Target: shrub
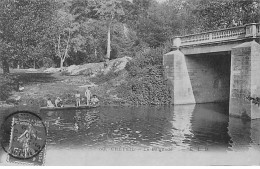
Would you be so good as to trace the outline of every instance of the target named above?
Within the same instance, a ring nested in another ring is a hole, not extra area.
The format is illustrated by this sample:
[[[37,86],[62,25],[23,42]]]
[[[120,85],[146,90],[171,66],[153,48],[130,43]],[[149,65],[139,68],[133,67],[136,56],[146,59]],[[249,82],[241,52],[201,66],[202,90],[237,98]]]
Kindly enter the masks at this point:
[[[171,98],[171,94],[166,82],[163,76],[163,70],[162,61],[164,50],[164,48],[159,48],[155,49],[151,49],[144,52],[140,53],[131,61],[127,63],[126,68],[128,74],[127,83],[122,84],[118,89],[119,97],[123,98],[135,104],[166,104],[170,103]]]
[[[42,66],[46,68],[55,67],[54,65],[55,65],[53,60],[52,59],[47,57],[43,57],[42,62]]]
[[[170,91],[163,77],[162,73],[162,69],[158,66],[152,66],[148,68],[147,69],[145,75],[142,76],[144,77],[138,76],[140,75],[130,78],[129,78],[127,83],[121,85],[119,89],[118,88],[119,97],[124,98],[129,101],[130,101],[135,104],[167,104],[170,102],[171,98]]]
[[[8,98],[11,94],[11,91],[17,88],[16,82],[16,80],[17,82],[16,77],[1,76],[0,79],[0,100],[2,101],[8,99]]]
[[[93,75],[93,72],[91,68],[90,68],[83,70],[78,73],[80,75],[89,76]]]
[[[101,73],[96,75],[95,77],[91,78],[91,81],[95,82],[93,83],[101,84],[109,81],[114,79],[119,76],[120,72],[121,71],[115,72],[112,70],[110,71],[106,74],[102,73],[104,72]]]

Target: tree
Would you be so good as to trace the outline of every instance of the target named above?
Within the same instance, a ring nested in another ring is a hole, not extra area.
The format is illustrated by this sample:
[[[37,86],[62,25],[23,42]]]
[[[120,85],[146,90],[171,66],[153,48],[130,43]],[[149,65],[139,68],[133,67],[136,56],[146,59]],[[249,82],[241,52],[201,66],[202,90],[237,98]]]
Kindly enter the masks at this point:
[[[97,6],[96,10],[101,19],[107,23],[107,53],[106,60],[108,60],[110,59],[111,45],[111,32],[112,26],[115,22],[119,22],[123,20],[124,14],[125,14],[121,4],[123,2],[119,0],[99,0]]]
[[[76,52],[82,52],[86,54],[86,55],[90,55],[94,57],[92,58],[97,61],[101,56],[102,55],[101,48],[104,42],[106,33],[105,24],[101,21],[89,18],[90,19],[80,22],[78,21],[79,26],[78,30],[74,32],[74,37],[71,41],[73,51]]]
[[[169,41],[172,36],[178,34],[182,31],[185,30],[183,24],[184,26],[183,20],[188,18],[184,18],[183,5],[183,1],[179,0],[171,1],[167,1],[163,3],[159,3],[155,1],[137,0],[133,1],[134,6],[132,12],[133,17],[135,20],[131,21],[134,29],[137,33],[137,36],[143,41],[150,45],[149,46],[154,48],[157,47],[162,46],[165,42]]]
[[[213,1],[207,0],[197,0],[196,4],[191,0],[189,2],[189,3],[193,3],[196,7],[192,13],[199,19],[198,26],[202,27],[203,31],[236,26],[241,25],[243,25],[249,23],[255,23],[259,22],[259,16],[260,1],[258,0],[217,0]]]
[[[8,56],[12,55],[11,54],[12,48],[11,46],[0,39],[0,57],[2,65],[3,73],[6,74],[10,73],[9,66],[9,60]]]
[[[53,11],[55,11],[55,3],[51,0],[26,0],[28,1],[20,0],[2,0],[0,3],[0,11],[1,9],[0,18],[0,28],[2,33],[1,36],[2,44],[5,44],[1,51],[2,55],[1,57],[4,70],[4,74],[9,72],[9,62],[12,61],[17,60],[22,63],[26,61],[31,50],[31,48],[35,47],[44,39],[45,35],[45,31],[48,27],[53,15]]]
[[[54,46],[55,55],[60,58],[60,68],[63,68],[64,62],[69,56],[69,54],[72,36],[73,32],[77,29],[78,26],[79,25],[73,22],[75,17],[70,13],[66,10],[68,9],[64,7],[64,8],[59,9],[56,14],[55,18],[54,18],[52,27],[50,29],[50,34],[52,38]]]
[[[13,35],[14,15],[13,10],[14,12],[14,2],[10,2],[7,0],[2,0],[4,1],[0,1],[0,33],[0,57],[1,61],[3,70],[4,75],[5,74],[9,73],[9,56],[12,56],[10,52],[8,51],[12,51],[9,49],[13,47],[12,44],[11,44],[13,40],[14,39],[12,35]]]

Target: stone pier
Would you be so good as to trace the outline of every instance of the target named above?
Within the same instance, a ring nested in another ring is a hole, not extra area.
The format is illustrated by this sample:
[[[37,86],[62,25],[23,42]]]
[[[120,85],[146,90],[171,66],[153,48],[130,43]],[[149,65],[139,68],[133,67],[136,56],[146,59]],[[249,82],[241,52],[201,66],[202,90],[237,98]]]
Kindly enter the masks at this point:
[[[172,92],[171,93],[172,100],[171,101],[172,104],[194,104],[195,102],[194,94],[193,93],[190,78],[188,73],[188,69],[186,63],[184,54],[178,50],[176,50],[164,55],[163,63],[165,71],[165,75],[168,80],[168,83],[170,87]]]
[[[260,118],[260,106],[252,102],[253,101],[249,99],[252,98],[260,97],[260,45],[254,41],[250,41],[252,42],[247,42],[232,48],[231,57],[231,69],[230,92],[230,99],[229,114],[234,116],[245,117],[252,119]]]

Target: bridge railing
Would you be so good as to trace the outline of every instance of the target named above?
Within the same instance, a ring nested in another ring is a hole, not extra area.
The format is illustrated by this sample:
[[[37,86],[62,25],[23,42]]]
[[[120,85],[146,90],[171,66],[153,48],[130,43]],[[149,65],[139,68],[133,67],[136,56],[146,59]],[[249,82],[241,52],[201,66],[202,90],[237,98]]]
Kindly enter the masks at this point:
[[[247,38],[255,38],[258,36],[260,36],[260,23],[254,23],[246,25],[224,29],[206,32],[195,34],[188,35],[177,37],[175,38],[180,38],[182,46],[194,45],[208,43],[212,43],[225,41],[236,40]]]

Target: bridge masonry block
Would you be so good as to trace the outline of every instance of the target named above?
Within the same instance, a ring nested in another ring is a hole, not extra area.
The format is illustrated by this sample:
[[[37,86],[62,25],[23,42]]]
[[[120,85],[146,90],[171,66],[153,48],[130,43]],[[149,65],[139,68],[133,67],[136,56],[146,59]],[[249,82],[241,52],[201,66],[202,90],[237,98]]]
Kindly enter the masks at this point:
[[[171,103],[174,104],[193,104],[195,103],[195,99],[193,93],[192,87],[190,79],[186,62],[184,54],[178,50],[177,51],[173,51],[164,55],[163,58],[163,62],[165,74],[166,79],[167,78],[169,85],[171,89],[171,94],[172,98]]]
[[[253,41],[251,42],[247,42],[232,48],[231,55],[231,67],[230,88],[230,92],[229,113],[231,116],[246,117],[251,119],[255,119],[260,118],[260,106],[247,99],[248,96],[253,98],[260,97],[260,46],[257,42]]]

